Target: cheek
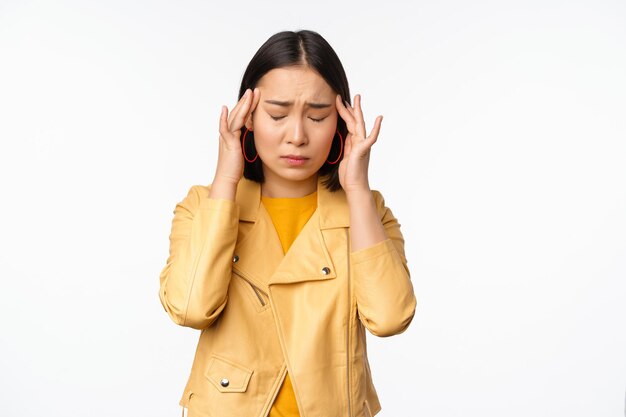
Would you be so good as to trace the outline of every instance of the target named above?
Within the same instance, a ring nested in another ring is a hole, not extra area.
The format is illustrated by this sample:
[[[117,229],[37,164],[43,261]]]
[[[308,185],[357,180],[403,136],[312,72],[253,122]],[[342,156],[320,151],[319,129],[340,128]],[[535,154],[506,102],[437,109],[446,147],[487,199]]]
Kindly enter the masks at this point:
[[[280,142],[281,138],[281,134],[279,130],[274,126],[270,126],[266,123],[255,123],[254,130],[255,145],[257,150],[261,149],[261,153],[265,153],[272,148],[275,147],[277,142]]]
[[[335,122],[319,128],[316,132],[316,143],[318,143],[318,147],[322,150],[326,152],[331,148],[333,140],[336,130],[336,122]]]

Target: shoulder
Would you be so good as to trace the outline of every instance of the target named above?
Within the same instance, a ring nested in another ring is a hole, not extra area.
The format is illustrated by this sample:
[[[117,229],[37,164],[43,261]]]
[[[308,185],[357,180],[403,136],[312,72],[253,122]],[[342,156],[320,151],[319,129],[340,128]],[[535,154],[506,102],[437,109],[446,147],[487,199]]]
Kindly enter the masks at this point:
[[[347,212],[349,204],[348,199],[346,192],[342,189],[329,193],[324,193],[330,196],[328,201],[333,201],[333,211],[343,206]],[[382,194],[379,190],[371,189],[370,192],[378,212],[381,217],[381,219],[384,214],[386,209],[385,203],[385,199]]]
[[[192,185],[188,193],[192,193],[197,196],[201,198],[206,197],[208,198],[211,187],[211,184],[206,185],[202,185],[198,184],[196,185]]]
[[[188,188],[186,199],[198,200],[198,202],[201,198],[208,197],[210,191],[211,185],[205,185],[195,184],[197,185],[192,185]]]
[[[383,217],[387,208],[386,206],[385,199],[382,193],[378,190],[371,190],[373,198],[377,208],[378,213],[381,218]]]
[[[202,201],[208,199],[210,189],[211,185],[203,185],[198,184],[192,185],[188,188],[187,194],[176,206],[187,210],[192,212],[200,206]]]
[[[384,198],[382,194],[379,190],[371,190],[371,192],[378,207],[380,204],[384,205]]]
[[[397,220],[391,209],[387,204],[385,198],[382,193],[378,190],[372,190],[372,194],[374,199],[377,210],[378,215],[381,220],[384,224],[390,222],[397,222]]]

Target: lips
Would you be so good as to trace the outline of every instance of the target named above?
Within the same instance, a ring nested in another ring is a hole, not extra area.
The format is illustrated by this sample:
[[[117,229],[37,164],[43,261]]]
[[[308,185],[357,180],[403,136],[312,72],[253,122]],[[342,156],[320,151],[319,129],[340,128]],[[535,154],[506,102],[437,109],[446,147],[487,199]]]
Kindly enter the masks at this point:
[[[293,167],[297,167],[306,165],[308,158],[301,155],[295,155],[289,154],[291,155],[286,155],[281,157],[289,166]]]

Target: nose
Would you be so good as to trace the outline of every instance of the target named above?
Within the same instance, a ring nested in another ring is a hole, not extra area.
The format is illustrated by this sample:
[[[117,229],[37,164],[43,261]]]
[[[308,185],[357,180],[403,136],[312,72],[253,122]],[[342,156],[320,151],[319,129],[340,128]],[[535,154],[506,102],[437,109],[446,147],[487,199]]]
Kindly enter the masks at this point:
[[[299,119],[294,122],[294,124],[290,130],[291,134],[288,138],[288,142],[296,146],[300,146],[307,143],[307,139],[302,120]]]

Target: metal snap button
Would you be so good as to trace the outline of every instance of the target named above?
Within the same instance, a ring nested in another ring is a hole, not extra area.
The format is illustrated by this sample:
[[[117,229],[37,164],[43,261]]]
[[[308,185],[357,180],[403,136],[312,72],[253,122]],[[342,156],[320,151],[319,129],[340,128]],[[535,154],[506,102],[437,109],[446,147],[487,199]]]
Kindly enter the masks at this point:
[[[220,383],[223,387],[227,387],[229,384],[229,380],[226,378],[222,378],[224,379],[221,379]]]
[[[239,256],[238,255],[234,255],[233,260],[232,259],[233,263],[234,263],[238,262],[239,258]]]
[[[323,267],[321,271],[323,275],[328,275],[330,273],[330,269],[327,267]]]

